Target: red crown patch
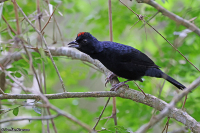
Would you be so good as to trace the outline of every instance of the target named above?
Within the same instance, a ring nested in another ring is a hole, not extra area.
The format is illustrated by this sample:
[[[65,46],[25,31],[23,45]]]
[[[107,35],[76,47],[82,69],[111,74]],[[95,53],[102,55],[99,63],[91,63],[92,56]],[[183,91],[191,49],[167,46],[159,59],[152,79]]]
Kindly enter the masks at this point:
[[[85,34],[85,32],[81,32],[76,36],[80,36]]]

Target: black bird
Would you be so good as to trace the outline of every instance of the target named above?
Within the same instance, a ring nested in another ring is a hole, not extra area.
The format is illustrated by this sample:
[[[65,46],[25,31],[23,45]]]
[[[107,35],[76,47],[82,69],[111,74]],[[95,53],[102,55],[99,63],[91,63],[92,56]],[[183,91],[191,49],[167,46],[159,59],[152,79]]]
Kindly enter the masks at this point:
[[[163,78],[175,86],[179,89],[181,89],[187,88],[186,87],[177,81],[160,70],[158,66],[146,55],[138,50],[130,46],[125,45],[114,42],[108,41],[99,41],[93,36],[90,33],[86,32],[80,32],[77,36],[75,40],[69,43],[69,47],[73,47],[84,53],[88,54],[91,58],[99,60],[107,69],[114,73],[112,75],[108,76],[106,83],[115,76],[118,76],[129,80],[125,81],[115,85],[114,84],[114,88],[111,88],[115,90],[124,85],[126,85],[125,83],[132,80],[138,80],[142,82],[142,77],[145,76],[155,77],[159,78]]]

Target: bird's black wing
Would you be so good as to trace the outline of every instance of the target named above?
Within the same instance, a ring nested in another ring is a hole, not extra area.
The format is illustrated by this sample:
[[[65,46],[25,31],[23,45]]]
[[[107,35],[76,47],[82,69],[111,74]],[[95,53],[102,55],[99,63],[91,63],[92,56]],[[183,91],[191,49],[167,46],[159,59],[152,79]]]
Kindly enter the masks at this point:
[[[117,43],[115,47],[116,50],[117,48],[116,52],[118,52],[118,58],[117,60],[121,62],[134,64],[135,65],[140,66],[151,67],[158,68],[160,67],[156,65],[148,56],[136,49],[130,46],[122,45],[124,44],[119,44]]]

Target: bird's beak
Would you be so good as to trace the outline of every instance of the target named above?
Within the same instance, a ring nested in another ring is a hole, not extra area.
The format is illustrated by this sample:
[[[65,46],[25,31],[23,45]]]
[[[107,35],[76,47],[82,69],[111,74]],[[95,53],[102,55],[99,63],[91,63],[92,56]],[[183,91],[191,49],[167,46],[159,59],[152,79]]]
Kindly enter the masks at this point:
[[[78,43],[75,41],[77,40],[73,41],[69,43],[68,42],[69,47],[78,48],[80,47]]]

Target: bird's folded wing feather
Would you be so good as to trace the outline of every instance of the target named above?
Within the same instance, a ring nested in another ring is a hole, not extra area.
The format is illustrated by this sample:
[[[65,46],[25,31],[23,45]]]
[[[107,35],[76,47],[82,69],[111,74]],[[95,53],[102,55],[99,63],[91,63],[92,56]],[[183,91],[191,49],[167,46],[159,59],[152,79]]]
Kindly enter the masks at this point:
[[[138,50],[133,48],[129,46],[127,46],[122,48],[118,51],[119,55],[118,58],[120,62],[124,62],[131,63],[135,65],[142,66],[150,67],[159,68],[159,66],[158,66],[146,55]]]

